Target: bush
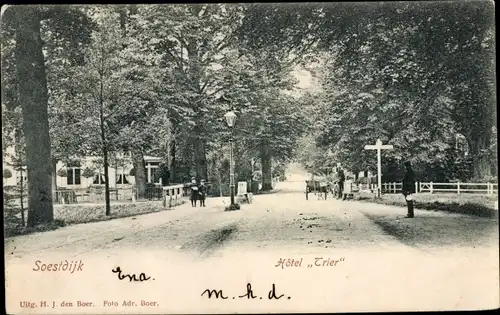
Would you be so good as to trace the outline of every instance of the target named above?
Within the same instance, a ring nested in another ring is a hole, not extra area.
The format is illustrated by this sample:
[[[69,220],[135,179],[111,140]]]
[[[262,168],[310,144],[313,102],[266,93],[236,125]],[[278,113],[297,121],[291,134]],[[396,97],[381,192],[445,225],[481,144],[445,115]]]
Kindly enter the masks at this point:
[[[4,169],[3,172],[3,178],[7,179],[12,177],[12,172],[8,169]]]
[[[130,176],[135,176],[136,172],[135,168],[132,168],[129,173]]]
[[[95,170],[90,168],[85,168],[82,173],[82,176],[86,178],[92,178],[95,174]]]
[[[469,181],[471,182],[484,183],[498,183],[498,177],[494,175],[490,175],[492,176],[486,176],[479,178],[473,178]]]
[[[60,169],[56,172],[57,176],[63,177],[67,177],[67,170],[65,169]]]
[[[4,224],[4,236],[8,237],[12,236],[52,230],[62,226],[102,221],[133,216],[162,211],[166,210],[161,202],[137,202],[139,203],[112,204],[111,215],[105,216],[105,205],[87,205],[83,204],[75,205],[58,205],[54,207],[54,222],[49,224],[41,225],[33,228],[23,227],[18,223],[19,220],[13,221],[9,224]],[[4,220],[8,216],[4,215]]]

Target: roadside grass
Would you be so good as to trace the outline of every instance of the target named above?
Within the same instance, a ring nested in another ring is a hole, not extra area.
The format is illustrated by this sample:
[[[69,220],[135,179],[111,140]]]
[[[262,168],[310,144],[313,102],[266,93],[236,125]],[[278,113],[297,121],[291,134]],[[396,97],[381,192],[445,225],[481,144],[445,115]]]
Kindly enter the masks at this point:
[[[435,211],[443,211],[453,213],[492,218],[498,217],[498,211],[495,207],[495,203],[498,199],[497,195],[450,194],[438,194],[422,193],[415,195],[414,202],[415,209]],[[407,207],[406,202],[402,194],[385,194],[379,199],[374,197],[373,194],[361,192],[355,195],[354,199],[360,201],[388,205],[394,206]]]
[[[476,216],[446,215],[439,215],[430,213],[420,214],[411,219],[397,218],[394,214],[380,213],[376,213],[376,211],[363,211],[370,220],[382,228],[384,232],[395,237],[400,241],[407,245],[428,248],[435,248],[463,246],[469,247],[498,246],[498,221],[495,219]]]
[[[395,206],[403,208],[399,213],[395,213],[394,209],[382,207],[367,207],[360,210],[386,233],[395,237],[406,245],[429,249],[434,248],[439,249],[445,247],[473,247],[498,246],[498,212],[495,208],[496,196],[456,194],[416,194],[415,199],[415,208],[424,211],[416,214],[413,219],[405,219],[406,209],[406,203],[402,194],[384,194],[380,200],[366,193],[362,193],[354,198],[366,202]]]
[[[108,216],[105,215],[105,204],[82,204],[54,205],[54,220],[51,224],[32,227],[23,227],[21,223],[20,214],[20,209],[4,209],[4,236],[9,237],[53,230],[66,225],[83,224],[93,222],[103,221],[163,211],[169,209],[163,207],[162,201],[141,201],[134,203],[121,203],[111,204],[111,214]],[[25,211],[25,219],[27,216],[27,211]]]

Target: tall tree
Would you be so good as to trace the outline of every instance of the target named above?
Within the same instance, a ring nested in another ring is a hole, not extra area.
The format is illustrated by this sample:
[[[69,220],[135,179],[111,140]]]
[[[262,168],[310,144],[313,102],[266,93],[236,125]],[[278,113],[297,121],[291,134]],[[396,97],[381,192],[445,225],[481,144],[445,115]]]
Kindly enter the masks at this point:
[[[192,148],[197,178],[207,178],[207,168],[206,153],[209,149],[208,143],[221,123],[224,112],[217,100],[228,85],[234,75],[233,67],[237,64],[238,55],[234,39],[236,30],[242,17],[242,11],[241,6],[220,4],[186,6],[182,5],[146,8],[142,11],[148,22],[145,26],[154,34],[150,43],[163,57],[162,63],[163,91],[165,102],[169,104],[169,118],[177,135],[175,142],[179,137],[189,138]]]
[[[47,85],[46,67],[41,36],[41,22],[47,22],[53,26],[57,26],[59,22],[64,24],[68,19],[73,21],[60,34],[62,37],[72,34],[86,35],[75,31],[81,27],[85,27],[86,21],[85,14],[77,10],[68,7],[46,6],[33,5],[8,7],[3,11],[2,21],[3,43],[14,44],[13,57],[10,69],[15,69],[15,76],[11,76],[11,80],[15,81],[12,85],[3,86],[6,81],[2,81],[2,94],[5,87],[11,91],[4,93],[14,96],[10,99],[18,100],[17,105],[22,106],[23,128],[26,144],[27,177],[29,178],[28,193],[28,226],[51,222],[53,218],[52,193],[52,166],[50,147],[50,139],[47,107],[49,96]],[[2,59],[9,58],[9,54],[4,55],[5,50],[2,50]],[[66,37],[71,44],[76,42],[72,37]],[[7,74],[13,73],[7,70]]]
[[[318,115],[322,131],[318,133],[320,143],[328,146],[350,166],[372,167],[375,162],[362,148],[367,143],[379,138],[396,146],[394,150],[386,154],[398,161],[412,157],[419,164],[427,167],[429,173],[440,174],[439,168],[448,168],[447,162],[454,146],[455,134],[461,133],[467,136],[474,165],[480,165],[482,147],[488,149],[493,122],[487,118],[492,102],[491,68],[492,24],[491,12],[485,2],[465,2],[460,3],[380,3],[367,6],[349,5],[353,10],[339,17],[333,11],[325,10],[324,26],[330,25],[329,29],[342,30],[322,37],[319,46],[331,52],[323,72],[324,102],[322,114]],[[342,129],[336,128],[337,123],[346,127]]]
[[[28,189],[28,226],[51,222],[53,218],[51,168],[50,142],[47,109],[47,86],[40,30],[41,10],[37,7],[22,7],[9,8],[13,12],[16,25],[16,47],[15,52],[19,98],[23,111],[23,128],[26,141],[27,171],[29,180]]]
[[[130,102],[123,102],[123,94],[131,92],[127,90],[126,79],[121,71],[123,60],[121,51],[123,42],[119,21],[119,13],[108,7],[101,7],[93,9],[91,14],[97,25],[97,29],[92,33],[92,42],[86,50],[85,59],[82,65],[73,67],[72,76],[72,93],[68,93],[66,99],[66,107],[60,106],[61,109],[65,107],[65,117],[71,117],[71,124],[80,131],[76,132],[83,141],[80,145],[86,155],[101,155],[103,162],[102,166],[104,175],[106,215],[110,215],[110,198],[109,191],[110,185],[109,171],[111,154],[119,150],[120,142],[119,136],[122,130],[123,125],[117,118],[130,110]]]

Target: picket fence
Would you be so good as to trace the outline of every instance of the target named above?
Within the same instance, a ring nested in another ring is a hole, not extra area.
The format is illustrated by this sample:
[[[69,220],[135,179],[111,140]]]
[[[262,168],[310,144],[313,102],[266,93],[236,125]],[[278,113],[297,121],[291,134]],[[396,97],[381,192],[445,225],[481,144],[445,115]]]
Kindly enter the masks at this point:
[[[59,189],[55,191],[56,195],[55,203],[59,204],[66,204],[89,203],[103,202],[105,200],[104,191],[104,187],[95,187],[91,188]],[[162,187],[160,186],[147,186],[144,192],[144,200],[150,200],[163,201],[163,202],[177,205],[182,197],[186,197],[187,193],[182,184]],[[128,187],[110,188],[110,197],[111,201],[118,201],[125,202],[130,201],[135,202],[138,198],[138,188],[132,185]],[[173,198],[167,198],[164,196],[169,196]],[[175,198],[175,201],[170,200]]]
[[[449,183],[417,182],[415,185],[415,191],[419,193],[454,193],[459,194],[466,193],[485,194],[489,195],[498,194],[498,183],[465,183],[461,182]],[[391,193],[401,193],[402,189],[402,183],[394,182],[390,182],[388,183],[382,183],[382,193],[390,194]],[[360,184],[359,188],[363,190],[370,190],[377,191],[377,185],[375,184],[367,185],[369,184]]]

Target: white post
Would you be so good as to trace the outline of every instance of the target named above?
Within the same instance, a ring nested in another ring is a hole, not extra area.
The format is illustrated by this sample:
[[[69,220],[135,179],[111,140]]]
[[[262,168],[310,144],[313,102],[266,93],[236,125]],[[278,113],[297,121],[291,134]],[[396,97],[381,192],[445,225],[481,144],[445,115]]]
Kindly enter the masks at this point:
[[[457,182],[457,194],[460,194],[460,182]]]
[[[378,176],[378,180],[379,188],[378,197],[382,196],[381,195],[381,149],[379,148],[377,148],[377,160],[378,166],[377,164]],[[378,145],[378,140],[377,143]]]
[[[163,199],[163,207],[166,207],[166,201],[167,195],[165,191],[165,190],[162,191]]]
[[[149,183],[155,181],[153,180],[155,179],[151,180],[151,165],[148,161],[147,168],[147,182]]]
[[[235,187],[234,178],[234,172],[233,153],[233,142],[232,135],[231,133],[230,146],[230,189],[231,197],[230,202],[231,200],[231,206],[233,206],[235,202],[234,201],[234,196],[235,192],[234,191]]]
[[[432,195],[433,191],[433,182],[430,182],[430,192]]]
[[[364,149],[371,150],[377,150],[377,172],[378,184],[377,191],[378,197],[380,197],[382,188],[381,175],[381,150],[384,149],[393,149],[393,145],[382,145],[382,141],[378,138],[375,145],[365,145]]]
[[[415,193],[418,193],[418,182],[415,182]]]

